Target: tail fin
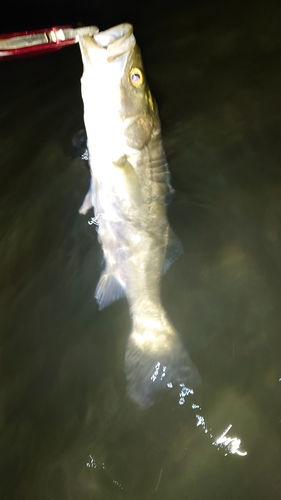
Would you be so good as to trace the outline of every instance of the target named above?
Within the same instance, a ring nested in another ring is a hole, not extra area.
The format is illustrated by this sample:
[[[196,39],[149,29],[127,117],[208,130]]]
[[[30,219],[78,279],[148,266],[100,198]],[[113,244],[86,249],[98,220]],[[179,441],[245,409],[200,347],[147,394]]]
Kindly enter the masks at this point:
[[[134,323],[134,327],[127,344],[125,358],[125,370],[127,381],[127,389],[129,397],[143,408],[151,406],[154,402],[154,397],[158,391],[167,390],[173,387],[185,386],[192,390],[200,381],[200,377],[197,369],[191,360],[178,335],[168,322],[164,322],[162,331],[158,328],[150,329],[144,329],[143,321]]]

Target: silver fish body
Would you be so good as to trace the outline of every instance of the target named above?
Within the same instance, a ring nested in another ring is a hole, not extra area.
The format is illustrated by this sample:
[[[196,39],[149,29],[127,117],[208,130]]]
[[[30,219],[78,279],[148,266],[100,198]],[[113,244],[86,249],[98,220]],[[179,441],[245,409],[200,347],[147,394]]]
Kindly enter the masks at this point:
[[[172,191],[169,172],[162,144],[160,123],[156,104],[151,94],[146,80],[140,53],[130,24],[123,24],[92,36],[84,36],[79,39],[84,68],[81,85],[92,181],[90,190],[80,210],[84,214],[93,206],[98,224],[98,237],[103,249],[106,264],[96,290],[96,297],[101,309],[126,294],[130,309],[132,328],[125,353],[125,369],[128,391],[131,398],[143,407],[152,405],[154,393],[160,389],[167,389],[179,384],[192,385],[198,380],[198,374],[177,333],[169,321],[161,304],[160,289],[161,275],[181,252],[181,245],[170,228],[166,214],[166,200]]]

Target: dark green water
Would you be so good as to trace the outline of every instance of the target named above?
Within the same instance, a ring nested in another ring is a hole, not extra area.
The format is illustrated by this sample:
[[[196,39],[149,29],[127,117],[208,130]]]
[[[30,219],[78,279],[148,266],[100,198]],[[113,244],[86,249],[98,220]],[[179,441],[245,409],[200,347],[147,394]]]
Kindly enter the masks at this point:
[[[143,412],[127,399],[123,369],[124,351],[131,324],[125,299],[99,312],[94,299],[94,290],[100,274],[102,257],[95,231],[78,212],[90,178],[84,161],[72,157],[71,137],[83,126],[80,92],[81,60],[78,46],[38,58],[0,62],[0,136],[0,284],[0,497],[4,500],[151,500],[281,499],[281,337],[281,69],[280,13],[276,3],[238,2],[200,4],[150,27],[138,27],[148,77],[160,108],[164,139],[176,194],[168,212],[173,228],[183,243],[184,253],[163,278],[163,302],[202,376],[202,387],[182,405],[163,396],[153,407]],[[242,439],[239,449],[232,440],[219,448],[211,444],[232,424],[225,438]],[[248,453],[241,457],[236,451]]]

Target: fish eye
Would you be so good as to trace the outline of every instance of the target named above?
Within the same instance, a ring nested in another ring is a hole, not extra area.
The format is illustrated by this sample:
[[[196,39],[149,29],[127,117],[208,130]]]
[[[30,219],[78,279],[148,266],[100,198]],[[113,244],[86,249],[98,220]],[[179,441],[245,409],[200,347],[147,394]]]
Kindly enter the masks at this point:
[[[131,84],[136,88],[140,88],[143,84],[145,79],[144,76],[144,74],[141,69],[137,68],[132,68],[129,75]]]

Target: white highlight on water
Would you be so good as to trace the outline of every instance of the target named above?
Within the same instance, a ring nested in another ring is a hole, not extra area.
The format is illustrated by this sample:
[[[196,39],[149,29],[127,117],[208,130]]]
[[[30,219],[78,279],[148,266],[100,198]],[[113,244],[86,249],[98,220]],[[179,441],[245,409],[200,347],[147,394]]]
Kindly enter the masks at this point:
[[[200,426],[200,424],[203,428],[205,433],[209,433],[210,437],[212,437],[212,435],[211,435],[206,427],[206,425],[204,417],[200,415],[196,414],[197,422],[197,424],[195,425]]]
[[[82,155],[81,153],[81,159],[84,160],[88,161],[89,159],[89,153],[87,148]]]
[[[161,364],[162,363],[158,362],[157,363],[155,366],[155,370],[151,377],[152,382],[155,382],[158,376],[160,370]],[[160,379],[162,381],[166,374],[166,372],[167,367],[163,365],[162,369],[162,373]],[[170,387],[168,383],[167,385],[169,387]]]
[[[158,362],[155,366],[155,370],[151,377],[151,379],[154,383],[157,378],[161,364],[160,366],[160,362]]]
[[[196,409],[201,407],[200,406],[195,404],[192,404],[192,409]]]
[[[92,455],[89,455],[90,461],[86,463],[86,466],[92,468],[96,469],[97,468],[97,464],[95,459],[94,459]],[[121,483],[120,483],[116,480],[112,480],[113,484],[114,484],[118,487],[123,490],[123,487]],[[103,461],[102,465],[102,469],[106,469],[105,463]]]
[[[97,465],[95,459],[91,456],[93,455],[89,455],[90,461],[91,462],[86,463],[86,466],[89,467],[93,468],[97,468]]]
[[[186,387],[184,383],[180,383],[182,384],[179,384],[180,388],[179,399],[179,405],[183,405],[185,403],[185,399],[188,395],[192,394],[193,396],[194,392],[191,388]]]
[[[161,377],[161,380],[165,377],[166,373],[166,366],[164,366],[163,369]]]
[[[117,482],[119,481],[113,480],[112,482],[121,489],[123,489],[122,485],[120,484],[122,483]]]
[[[231,423],[227,428],[217,440],[212,443],[213,445],[218,447],[218,449],[221,448],[225,447],[225,449],[227,449],[229,453],[233,454],[237,454],[241,456],[243,456],[247,455],[247,452],[243,452],[239,450],[241,442],[241,440],[235,437],[234,438],[228,437],[226,436],[228,432],[232,427]],[[227,453],[225,453],[226,457]]]
[[[99,217],[103,214],[99,213],[96,217],[90,217],[92,218],[88,221],[88,225],[91,225],[89,226],[94,225],[99,226]]]
[[[236,437],[230,437],[226,435],[232,427],[232,424],[230,424],[220,437],[215,440],[212,445],[216,446],[220,449],[224,448],[226,452],[225,455],[227,457],[228,453],[235,454],[241,456],[246,456],[248,452],[244,452],[240,450],[241,440]],[[182,382],[179,386],[180,387],[179,398],[179,405],[182,405],[186,402],[185,399],[188,395],[194,395],[194,391],[185,386]],[[205,434],[208,434],[209,438],[213,439],[212,429],[208,430],[204,417],[200,414],[196,413],[197,422],[196,426],[202,426]],[[191,408],[194,410],[201,410],[201,406],[192,402]],[[166,385],[169,387],[169,384]]]

